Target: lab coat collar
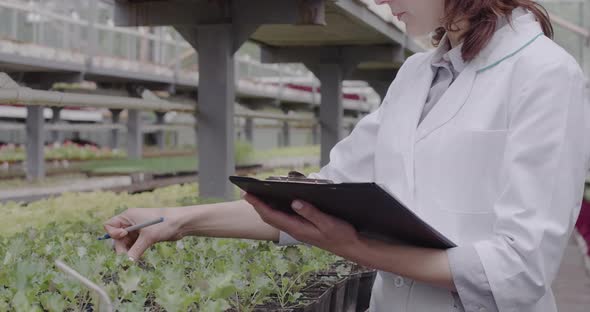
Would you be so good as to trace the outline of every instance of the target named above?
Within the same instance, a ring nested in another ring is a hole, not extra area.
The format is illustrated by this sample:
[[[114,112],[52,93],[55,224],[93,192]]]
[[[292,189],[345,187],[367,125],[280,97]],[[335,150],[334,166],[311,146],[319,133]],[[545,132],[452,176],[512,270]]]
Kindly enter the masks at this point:
[[[488,44],[475,59],[467,63],[465,68],[435,105],[416,129],[415,142],[419,142],[429,134],[442,126],[452,119],[462,107],[470,95],[476,76],[481,73],[496,66],[502,62],[513,56],[543,34],[540,24],[536,20],[533,14],[519,7],[512,12],[512,25],[506,25],[497,30]],[[428,79],[423,83],[427,93],[433,79],[426,75]],[[416,125],[418,124],[419,116],[424,104],[420,103],[415,107],[419,110]],[[436,53],[432,53],[427,66],[429,67]],[[417,71],[423,73],[432,71],[425,68]]]
[[[416,128],[416,142],[418,142],[434,131],[450,121],[462,107],[468,98],[477,74],[473,63],[467,63],[466,67],[458,76],[423,120]],[[427,90],[424,92],[428,93],[428,89],[432,83],[432,77],[426,84]],[[420,103],[419,114],[423,108],[424,103]],[[419,119],[419,115],[415,121],[417,125]]]
[[[431,62],[434,70],[436,70],[440,67],[445,67],[450,63],[456,75],[461,72],[462,72],[466,65],[462,57],[462,49],[463,43],[461,43],[452,49],[450,42],[446,33],[441,40],[440,44],[435,50],[433,58]]]
[[[475,63],[475,67],[478,73],[483,72],[494,67],[513,56],[533,42],[539,37],[543,35],[543,31],[540,24],[536,19],[533,13],[522,8],[517,8],[512,13],[512,23],[499,28],[493,35],[491,40],[472,62]]]

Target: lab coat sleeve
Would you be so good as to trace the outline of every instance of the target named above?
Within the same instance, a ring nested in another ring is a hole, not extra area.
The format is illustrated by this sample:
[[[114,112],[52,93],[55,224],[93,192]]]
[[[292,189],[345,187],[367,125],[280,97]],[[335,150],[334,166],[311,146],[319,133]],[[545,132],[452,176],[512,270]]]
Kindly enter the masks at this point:
[[[474,246],[468,246],[460,248],[452,248],[447,251],[449,260],[450,267],[454,283],[462,303],[465,311],[476,311],[497,312],[498,310],[488,279],[481,261]]]
[[[336,183],[349,182],[368,182],[374,180],[374,155],[378,131],[383,109],[387,103],[388,95],[378,109],[361,119],[356,126],[350,135],[335,145],[330,152],[330,162],[317,173],[312,173],[307,177],[321,179],[329,179]],[[286,233],[281,231],[278,245],[282,246],[287,245],[291,245],[301,243]]]
[[[537,303],[549,291],[580,209],[584,186],[584,175],[588,168],[588,151],[584,117],[585,103],[584,76],[574,61],[546,63],[515,78],[522,84],[516,84],[509,103],[508,122],[509,126],[502,167],[500,173],[500,194],[493,207],[496,218],[492,235],[489,239],[476,242],[471,246],[461,246],[457,249],[475,248],[476,254],[458,250],[452,252],[468,257],[466,271],[458,267],[454,272],[454,279],[459,281],[459,295],[467,311],[479,311],[489,297],[488,284],[499,311],[532,311]],[[470,270],[477,267],[477,261],[481,261],[487,282],[484,277],[462,278]],[[471,287],[477,289],[470,291],[460,290]],[[481,293],[483,297],[475,298],[477,293]],[[450,261],[457,257],[450,256]]]

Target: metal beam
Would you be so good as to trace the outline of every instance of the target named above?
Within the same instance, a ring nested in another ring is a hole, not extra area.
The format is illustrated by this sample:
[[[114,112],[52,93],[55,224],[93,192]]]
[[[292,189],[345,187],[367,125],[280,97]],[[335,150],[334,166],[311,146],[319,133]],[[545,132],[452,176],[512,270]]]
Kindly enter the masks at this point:
[[[38,90],[22,88],[0,89],[0,101],[5,104],[18,104],[30,106],[55,106],[62,107],[66,106],[81,107],[108,108],[131,109],[159,111],[168,111],[172,110],[189,112],[194,110],[194,107],[188,106],[184,104],[173,103],[162,100],[151,100],[113,96],[107,96],[88,94],[67,93],[51,91]]]
[[[266,63],[288,63],[299,62],[307,64],[312,63],[331,63],[338,62],[343,64],[347,63],[356,64],[364,62],[376,62],[389,64],[392,68],[396,65],[402,63],[404,59],[403,50],[400,46],[372,45],[370,46],[342,46],[320,47],[290,47],[286,48],[280,47],[272,47],[264,46],[261,50],[261,62]]]
[[[84,72],[86,69],[86,65],[81,63],[77,63],[73,61],[49,60],[38,57],[19,55],[12,53],[0,52],[0,71],[8,72],[15,71],[14,69],[18,67],[20,72],[29,71],[57,71],[80,72]]]
[[[9,75],[3,72],[0,72],[0,89],[15,89],[20,87]]]
[[[198,0],[191,1],[181,0],[163,1],[127,2],[117,1],[115,9],[115,25],[120,26],[193,26],[211,24],[276,24],[325,25],[325,0],[246,0],[224,1]]]
[[[227,23],[231,22],[231,11],[225,1],[196,0],[190,1],[176,0],[172,1],[125,2],[121,1],[116,2],[115,11],[115,25],[120,26],[170,26],[208,24],[223,23]]]
[[[83,74],[78,72],[24,72],[22,78],[22,83],[28,86],[40,89],[47,90],[51,89],[55,83],[78,83],[83,81]]]
[[[230,24],[233,29],[233,52],[237,50],[256,30],[261,24],[287,24],[310,25],[325,25],[325,0],[258,0],[254,3],[250,0],[221,1],[199,0],[192,1],[180,0],[165,1],[117,2],[115,13],[115,23],[120,26],[161,26],[170,25],[175,26],[179,33],[194,47],[198,50],[198,26],[203,25]]]
[[[352,0],[339,0],[333,2],[335,6],[339,8],[351,18],[359,23],[364,24],[374,29],[378,32],[387,37],[393,42],[402,43],[406,49],[412,52],[419,52],[424,49],[417,44],[413,40],[409,40],[405,33],[393,25],[384,20],[374,13],[368,10],[360,1]]]
[[[397,74],[398,70],[393,68],[387,69],[379,69],[361,68],[357,68],[352,74],[350,78],[352,80],[356,80],[371,81],[373,80],[378,81],[382,81],[391,83],[395,78]]]

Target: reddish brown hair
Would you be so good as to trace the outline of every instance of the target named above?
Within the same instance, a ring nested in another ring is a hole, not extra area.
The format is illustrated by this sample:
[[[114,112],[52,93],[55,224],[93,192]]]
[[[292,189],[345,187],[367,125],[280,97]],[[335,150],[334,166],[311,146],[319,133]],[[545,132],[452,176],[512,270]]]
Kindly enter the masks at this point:
[[[467,28],[460,39],[463,41],[462,54],[464,60],[469,61],[475,58],[479,53],[490,41],[496,29],[498,17],[506,17],[510,20],[512,10],[519,6],[532,12],[540,23],[544,33],[548,38],[553,38],[553,28],[548,14],[545,8],[541,5],[531,0],[445,0],[445,16],[443,19],[443,27],[438,28],[435,32],[433,38],[433,45],[438,46],[447,30],[452,31],[458,30],[456,24],[458,22],[466,22]]]

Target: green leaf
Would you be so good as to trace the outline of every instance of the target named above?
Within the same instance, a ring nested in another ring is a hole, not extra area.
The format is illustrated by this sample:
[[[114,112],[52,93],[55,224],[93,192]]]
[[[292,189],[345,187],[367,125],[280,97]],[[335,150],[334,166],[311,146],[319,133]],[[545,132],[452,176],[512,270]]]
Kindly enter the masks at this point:
[[[132,266],[127,271],[123,272],[119,275],[119,284],[123,290],[124,294],[128,294],[138,289],[139,285],[142,280],[142,275],[139,268]]]
[[[232,307],[229,304],[226,300],[220,299],[222,300],[215,300],[209,301],[199,307],[199,311],[208,312],[215,312],[224,311]]]
[[[45,293],[41,295],[41,303],[44,309],[45,309],[52,312],[61,312],[65,310],[66,310],[67,302],[65,301],[63,297],[56,293]]]

